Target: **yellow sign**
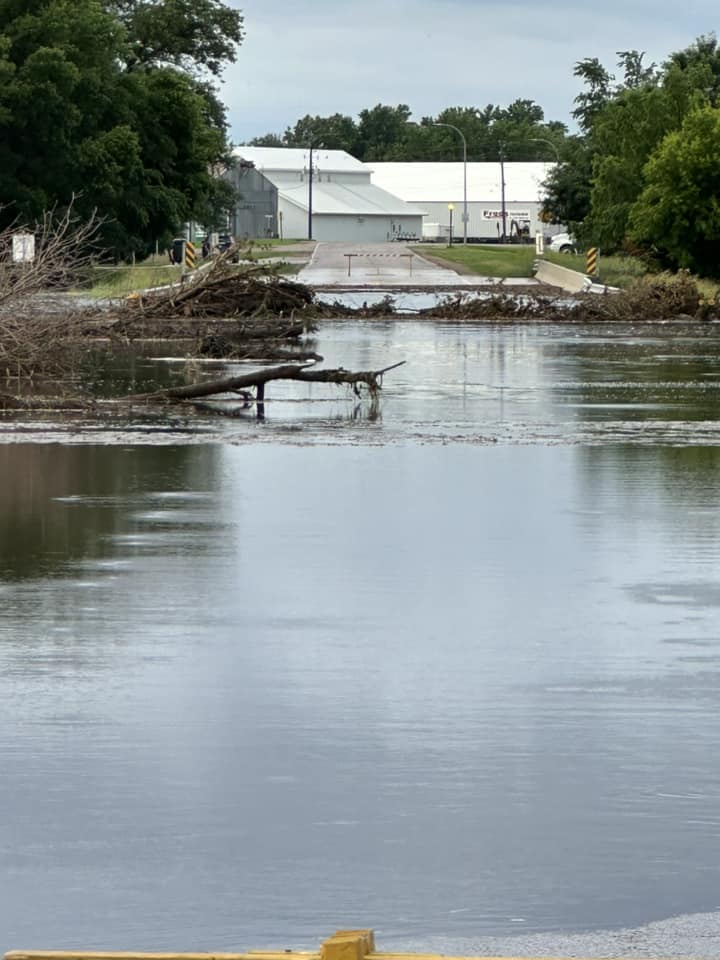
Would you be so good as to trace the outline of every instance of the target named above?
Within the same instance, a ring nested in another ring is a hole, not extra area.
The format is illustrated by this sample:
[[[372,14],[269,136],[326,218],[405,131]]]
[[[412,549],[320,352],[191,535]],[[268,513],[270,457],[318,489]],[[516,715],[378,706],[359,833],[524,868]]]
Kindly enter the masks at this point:
[[[185,266],[192,271],[196,266],[196,253],[194,244],[188,240],[185,244]]]
[[[586,257],[586,273],[590,275],[595,275],[598,271],[598,248],[592,248],[588,249]]]

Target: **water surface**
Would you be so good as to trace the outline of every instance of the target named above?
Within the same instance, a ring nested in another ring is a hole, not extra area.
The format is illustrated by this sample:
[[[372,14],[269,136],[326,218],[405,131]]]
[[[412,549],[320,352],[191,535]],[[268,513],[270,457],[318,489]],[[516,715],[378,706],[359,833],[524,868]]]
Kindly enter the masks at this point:
[[[217,949],[314,944],[336,927],[375,926],[384,946],[414,941],[628,926],[718,907],[720,764],[720,616],[716,332],[703,327],[703,339],[658,332],[459,328],[413,324],[332,327],[320,343],[328,362],[366,368],[409,359],[387,383],[379,416],[331,395],[302,404],[299,385],[280,390],[265,422],[208,417],[173,434],[156,424],[7,423],[0,493],[0,947]]]

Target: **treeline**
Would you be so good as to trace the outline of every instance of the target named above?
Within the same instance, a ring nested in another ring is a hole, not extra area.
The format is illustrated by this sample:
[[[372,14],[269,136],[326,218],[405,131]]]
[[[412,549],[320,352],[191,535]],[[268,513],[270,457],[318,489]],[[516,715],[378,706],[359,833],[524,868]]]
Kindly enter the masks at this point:
[[[491,161],[504,157],[509,160],[554,160],[567,134],[566,125],[555,121],[545,122],[543,109],[532,100],[518,99],[505,108],[490,104],[481,109],[470,107],[449,107],[435,117],[427,116],[417,123],[410,120],[412,111],[407,104],[392,106],[380,104],[360,112],[357,119],[339,113],[328,117],[306,115],[282,134],[270,133],[250,141],[253,146],[307,147],[311,143],[330,149],[345,150],[364,162],[381,161],[456,161],[462,157],[463,144],[456,132],[441,124],[449,124],[460,130],[466,141],[468,161]]]
[[[644,256],[663,268],[687,268],[701,275],[720,277],[720,49],[714,34],[699,37],[690,47],[670,55],[663,65],[645,64],[642,52],[619,51],[617,76],[592,57],[576,63],[574,74],[584,84],[572,111],[579,131],[571,135],[563,123],[545,120],[542,108],[531,100],[517,100],[508,107],[453,107],[413,124],[410,107],[379,105],[361,112],[357,119],[339,114],[328,117],[305,116],[282,134],[269,134],[251,141],[255,145],[307,147],[310,143],[346,150],[363,161],[457,161],[462,155],[462,143],[456,132],[441,124],[452,124],[465,136],[469,161],[560,160],[547,181],[546,214],[554,222],[568,224],[583,245]]]
[[[163,243],[189,218],[211,223],[230,200],[228,186],[212,173],[228,156],[225,112],[213,85],[226,63],[233,61],[243,34],[242,16],[217,0],[0,0],[0,230],[16,219],[31,222],[46,210],[73,202],[75,214],[87,218],[95,209],[103,219],[102,244],[120,258],[151,251],[157,241]]]

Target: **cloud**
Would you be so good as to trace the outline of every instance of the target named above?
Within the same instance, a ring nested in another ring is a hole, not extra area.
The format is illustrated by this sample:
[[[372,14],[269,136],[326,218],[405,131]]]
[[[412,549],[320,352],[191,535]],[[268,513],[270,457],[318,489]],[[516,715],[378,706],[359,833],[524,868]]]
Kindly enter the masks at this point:
[[[642,0],[607,0],[602,4],[580,4],[575,0],[555,0],[552,4],[515,0],[378,0],[340,4],[335,0],[246,0],[233,2],[245,15],[247,35],[236,62],[227,72],[221,95],[228,106],[232,137],[237,143],[267,132],[281,132],[304,114],[328,115],[337,112],[353,116],[377,103],[408,103],[416,117],[435,114],[447,106],[505,105],[520,97],[534,100],[544,109],[546,119],[571,123],[572,102],[581,87],[572,74],[574,63],[586,57],[597,57],[609,68],[614,68],[617,50],[637,49],[646,51],[646,62],[662,61],[672,52],[688,45],[700,34],[712,31],[716,9],[706,0],[685,7]]]

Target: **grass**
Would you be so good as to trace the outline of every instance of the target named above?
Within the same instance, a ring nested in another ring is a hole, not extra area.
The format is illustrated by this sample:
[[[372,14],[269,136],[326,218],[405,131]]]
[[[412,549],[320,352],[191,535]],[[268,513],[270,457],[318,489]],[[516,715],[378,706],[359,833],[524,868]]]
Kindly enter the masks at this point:
[[[250,243],[254,246],[265,246],[269,247],[280,246],[290,246],[299,243],[306,242],[299,238],[291,239],[269,238],[257,238],[248,240],[247,243]]]
[[[121,298],[137,292],[178,282],[182,276],[180,266],[167,263],[166,257],[150,257],[142,263],[133,265],[99,266],[92,268],[85,282],[71,291],[78,296],[98,298]],[[294,264],[279,263],[272,268],[275,273],[285,275],[295,275],[299,268]],[[265,255],[256,250],[254,256],[248,259],[265,259]],[[242,264],[233,268],[241,272],[244,268]]]
[[[180,279],[181,271],[179,266],[168,263],[167,257],[154,256],[141,263],[111,266],[97,266],[92,269],[82,286],[74,290],[75,293],[98,298],[109,298],[126,296],[133,292],[173,283]]]
[[[499,277],[531,277],[533,273],[533,264],[536,257],[534,245],[500,246],[480,244],[476,245],[455,244],[451,247],[433,243],[432,245],[413,246],[413,250],[420,255],[434,257],[464,266],[474,273],[486,276]]]
[[[432,256],[464,266],[474,273],[495,277],[532,277],[533,265],[537,258],[534,245],[508,246],[456,244],[450,247],[437,244],[413,248],[417,253]],[[601,283],[625,289],[637,280],[650,279],[671,282],[674,275],[669,273],[661,274],[651,272],[641,259],[628,256],[605,256],[601,254],[598,261],[599,272],[596,279]],[[545,251],[544,259],[584,274],[586,266],[585,254],[562,254]],[[702,296],[708,299],[718,299],[718,282],[693,278]]]
[[[264,239],[251,240],[245,241],[239,244],[240,255],[243,259],[250,260],[282,259],[293,251],[285,248],[304,241],[297,239],[286,240]]]

